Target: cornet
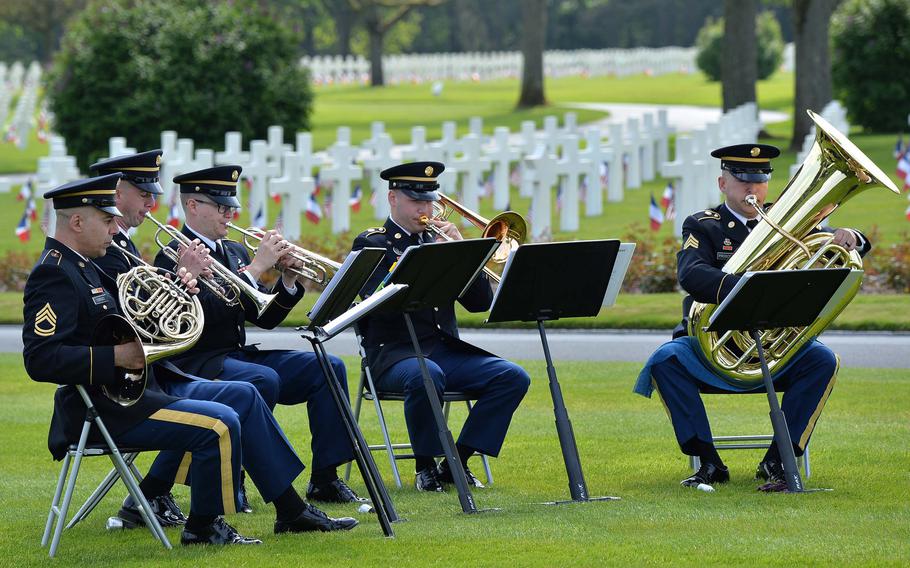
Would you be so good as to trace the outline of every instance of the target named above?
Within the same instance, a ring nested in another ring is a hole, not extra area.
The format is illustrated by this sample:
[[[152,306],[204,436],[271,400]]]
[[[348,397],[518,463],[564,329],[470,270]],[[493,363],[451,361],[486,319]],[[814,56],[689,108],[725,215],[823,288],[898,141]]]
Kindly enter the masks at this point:
[[[292,243],[290,255],[304,264],[300,269],[285,269],[294,275],[308,279],[318,284],[326,284],[340,268],[341,264]],[[257,227],[241,228],[231,223],[227,223],[227,227],[243,234],[243,243],[253,255],[256,251],[259,245],[266,231]]]
[[[199,282],[207,286],[212,292],[229,306],[237,305],[243,295],[255,305],[259,316],[263,314],[277,295],[263,293],[252,285],[243,277],[239,276],[213,258],[211,268],[214,279],[225,283],[225,286],[220,286],[214,281],[204,278],[199,278]],[[185,246],[191,245],[192,241],[184,234],[172,226],[161,223],[150,214],[146,212],[146,217],[154,223],[158,228],[155,235],[155,242],[169,259],[177,264],[178,258],[177,251],[169,247],[161,241],[161,234],[163,233],[175,241]]]

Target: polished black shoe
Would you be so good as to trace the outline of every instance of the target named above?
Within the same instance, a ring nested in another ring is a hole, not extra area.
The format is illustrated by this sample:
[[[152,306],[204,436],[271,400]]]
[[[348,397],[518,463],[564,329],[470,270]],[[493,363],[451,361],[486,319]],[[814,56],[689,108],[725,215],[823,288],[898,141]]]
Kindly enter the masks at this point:
[[[224,545],[255,545],[262,544],[261,540],[255,538],[245,537],[241,535],[221,517],[217,517],[211,525],[200,531],[191,532],[184,528],[181,537],[181,545],[188,545],[207,544]]]
[[[421,470],[416,473],[415,482],[416,489],[419,491],[430,492],[443,492],[444,488],[438,478],[438,472],[436,466],[432,466]]]
[[[447,460],[443,460],[438,467],[437,477],[440,482],[450,484],[454,483],[454,480],[452,472]],[[479,488],[483,488],[485,487],[481,481],[465,466],[464,469],[466,480],[469,487]]]
[[[759,463],[756,472],[756,479],[766,480],[766,483],[758,487],[758,490],[766,492],[776,492],[787,491],[787,484],[784,469],[781,463],[776,461],[764,461]]]
[[[366,498],[360,497],[340,478],[337,478],[329,483],[319,484],[315,484],[311,481],[308,486],[306,496],[307,500],[332,503],[365,503],[370,501]]]
[[[246,513],[248,514],[254,512],[247,498],[247,492],[245,488],[245,471],[241,471],[239,489],[238,488],[239,507],[237,512],[242,513]]]
[[[175,501],[171,492],[164,495],[158,496],[148,500],[152,510],[161,527],[169,527],[180,526],[186,524],[186,518]],[[123,528],[135,528],[145,525],[138,505],[131,495],[127,495],[117,516],[122,522]]]
[[[287,521],[276,520],[274,527],[275,534],[304,532],[313,531],[322,531],[324,532],[342,530],[350,530],[359,524],[357,520],[351,517],[333,518],[329,517],[321,510],[305,502],[305,508],[295,519]]]
[[[692,487],[705,492],[714,492],[713,485],[717,483],[725,483],[729,481],[730,477],[728,469],[724,466],[718,466],[712,463],[703,463],[698,471],[693,475],[681,481],[681,485],[688,487]]]

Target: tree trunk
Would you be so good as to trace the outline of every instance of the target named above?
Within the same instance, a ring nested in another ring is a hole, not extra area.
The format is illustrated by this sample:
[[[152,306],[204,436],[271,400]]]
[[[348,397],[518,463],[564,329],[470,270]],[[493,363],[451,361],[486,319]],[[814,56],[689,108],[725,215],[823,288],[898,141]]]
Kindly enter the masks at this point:
[[[336,43],[335,50],[338,55],[346,56],[351,55],[351,40],[355,17],[354,13],[347,1],[333,3],[334,7],[334,20],[336,35]]]
[[[832,85],[830,59],[829,26],[831,17],[840,0],[793,0],[792,6],[793,12],[795,52],[795,93],[793,131],[789,149],[796,151],[802,148],[804,138],[810,131],[812,123],[806,113],[807,108],[819,112],[832,98]]]
[[[382,25],[373,25],[368,20],[367,25],[367,29],[369,37],[369,54],[371,74],[371,87],[377,87],[384,86],[383,66],[382,62],[384,33]]]
[[[724,0],[724,23],[723,52],[721,56],[721,69],[723,108],[725,112],[745,103],[756,102],[757,61],[756,16],[756,0]]]
[[[517,107],[531,107],[545,104],[543,57],[545,46],[547,18],[547,0],[525,0],[522,9],[522,26],[521,49],[523,58],[522,81],[520,97]]]

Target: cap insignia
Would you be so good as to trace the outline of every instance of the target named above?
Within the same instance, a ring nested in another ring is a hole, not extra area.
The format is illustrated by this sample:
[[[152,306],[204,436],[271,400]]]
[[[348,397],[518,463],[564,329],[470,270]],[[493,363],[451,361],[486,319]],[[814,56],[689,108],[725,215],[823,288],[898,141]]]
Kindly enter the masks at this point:
[[[753,157],[757,157],[760,153],[761,149],[757,147],[753,147],[750,151],[751,156]]]
[[[427,166],[424,171],[427,176],[432,176],[433,172],[434,171],[432,166]]]
[[[239,176],[239,172],[236,170],[234,170],[231,175],[233,181],[237,181],[237,180]]]
[[[157,155],[159,156],[156,156],[156,166],[160,166],[162,160],[161,159],[161,155]]]

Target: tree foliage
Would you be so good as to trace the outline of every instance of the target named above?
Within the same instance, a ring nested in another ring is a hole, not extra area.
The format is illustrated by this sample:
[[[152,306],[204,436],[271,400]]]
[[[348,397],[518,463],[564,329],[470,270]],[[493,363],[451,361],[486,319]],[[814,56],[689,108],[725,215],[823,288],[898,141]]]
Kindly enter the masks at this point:
[[[832,76],[835,95],[847,108],[851,121],[873,131],[894,131],[906,129],[910,109],[910,44],[907,33],[910,28],[910,4],[904,0],[855,0],[846,4],[835,14],[832,24],[833,59]]]
[[[756,17],[758,80],[766,79],[774,73],[782,62],[784,45],[779,24],[773,13],[768,11],[763,11]],[[709,17],[705,24],[700,30],[696,39],[697,55],[696,62],[699,68],[713,81],[721,81],[721,59],[723,47],[724,23],[723,18],[714,19]]]
[[[70,24],[49,77],[49,93],[55,118],[55,130],[65,137],[68,148],[82,168],[105,153],[110,136],[125,136],[131,145],[143,150],[160,146],[160,131],[171,129],[194,139],[198,146],[221,148],[225,131],[239,130],[245,138],[264,137],[270,124],[282,124],[288,136],[308,127],[312,104],[312,93],[307,73],[298,63],[293,35],[251,1],[238,0],[230,4],[193,0],[176,0],[164,3],[153,0],[106,0],[94,2]]]

